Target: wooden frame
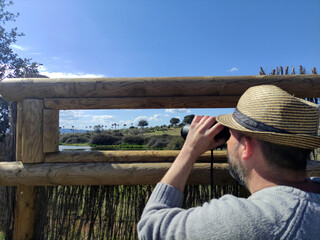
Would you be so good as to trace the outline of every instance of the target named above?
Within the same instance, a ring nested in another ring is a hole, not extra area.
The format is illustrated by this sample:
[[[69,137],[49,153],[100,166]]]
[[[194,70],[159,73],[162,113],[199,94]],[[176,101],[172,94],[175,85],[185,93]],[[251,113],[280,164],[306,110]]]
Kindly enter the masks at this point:
[[[16,162],[0,162],[0,185],[17,186],[17,204],[15,212],[15,239],[32,239],[34,224],[34,201],[35,197],[34,186],[65,185],[91,185],[156,184],[168,169],[178,153],[174,151],[117,152],[63,153],[58,153],[59,123],[59,110],[72,109],[115,109],[178,108],[224,108],[235,107],[239,98],[245,90],[252,86],[266,84],[274,84],[299,97],[310,98],[316,98],[320,96],[320,75],[265,75],[261,76],[187,77],[131,78],[69,79],[41,79],[37,78],[15,79],[5,79],[0,84],[0,92],[4,99],[18,102],[16,138]],[[208,161],[211,156],[207,152],[196,163],[187,184],[209,184],[210,173]],[[234,180],[229,175],[225,152],[215,152],[214,180],[216,184],[233,184]],[[308,163],[307,176],[320,176],[320,163],[315,161]]]

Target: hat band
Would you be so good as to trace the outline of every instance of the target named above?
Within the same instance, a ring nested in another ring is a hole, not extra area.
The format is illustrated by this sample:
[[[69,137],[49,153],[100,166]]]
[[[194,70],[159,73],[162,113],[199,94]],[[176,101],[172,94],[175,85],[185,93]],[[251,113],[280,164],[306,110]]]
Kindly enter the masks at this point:
[[[285,130],[280,129],[276,128],[255,120],[247,116],[242,113],[236,108],[233,113],[232,115],[234,119],[237,123],[250,130],[254,131],[271,132],[280,133],[291,134]]]

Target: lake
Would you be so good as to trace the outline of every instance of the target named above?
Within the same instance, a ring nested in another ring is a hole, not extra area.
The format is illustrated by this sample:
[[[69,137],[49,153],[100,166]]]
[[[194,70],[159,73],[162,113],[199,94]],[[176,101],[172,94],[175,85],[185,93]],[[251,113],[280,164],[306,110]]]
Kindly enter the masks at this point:
[[[59,151],[91,151],[91,147],[89,146],[73,146],[63,145],[59,145]]]

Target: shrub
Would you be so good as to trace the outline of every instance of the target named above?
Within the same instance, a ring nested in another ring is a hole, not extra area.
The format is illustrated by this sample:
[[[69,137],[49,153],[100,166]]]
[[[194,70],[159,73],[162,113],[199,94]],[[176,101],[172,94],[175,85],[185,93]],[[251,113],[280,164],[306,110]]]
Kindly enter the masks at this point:
[[[89,139],[82,136],[74,136],[76,137],[71,137],[66,140],[65,143],[68,144],[84,143],[90,142],[89,141]]]
[[[136,145],[143,145],[145,141],[145,140],[142,136],[136,135],[127,135],[122,138],[123,143],[131,144]]]
[[[120,143],[121,141],[121,137],[116,136],[109,134],[96,134],[92,137],[91,142],[91,144],[100,145],[116,145]]]
[[[90,136],[86,134],[64,134],[60,136],[59,141],[59,142],[69,144],[84,143],[88,143],[90,140]]]
[[[139,135],[143,133],[140,129],[136,128],[130,128],[129,131],[130,134],[133,135]]]
[[[111,135],[115,136],[116,137],[123,137],[123,135],[122,131],[118,130],[113,130],[112,132],[111,130]]]
[[[169,134],[165,134],[161,136],[153,136],[149,137],[147,141],[147,145],[152,147],[155,148],[165,148],[172,139],[172,136],[168,135]]]
[[[67,139],[73,136],[76,136],[73,134],[62,134],[64,135],[60,135],[59,140],[59,142],[64,143],[68,140]]]
[[[156,139],[156,140],[152,146],[154,148],[165,148],[167,146],[167,142],[162,139]]]
[[[182,147],[184,143],[184,140],[180,137],[176,137],[170,141],[166,147],[167,150],[180,150]]]

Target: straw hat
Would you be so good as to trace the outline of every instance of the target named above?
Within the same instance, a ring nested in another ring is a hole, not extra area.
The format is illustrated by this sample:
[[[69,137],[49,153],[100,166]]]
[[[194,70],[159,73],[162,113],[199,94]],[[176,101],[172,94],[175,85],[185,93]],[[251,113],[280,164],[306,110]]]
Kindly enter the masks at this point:
[[[246,135],[254,137],[261,140],[273,143],[295,147],[309,149],[320,147],[320,136],[318,135],[320,111],[319,105],[293,96],[276,86],[270,85],[262,85],[249,88],[240,98],[237,107],[233,113],[216,117],[218,122],[228,127],[239,131]]]

